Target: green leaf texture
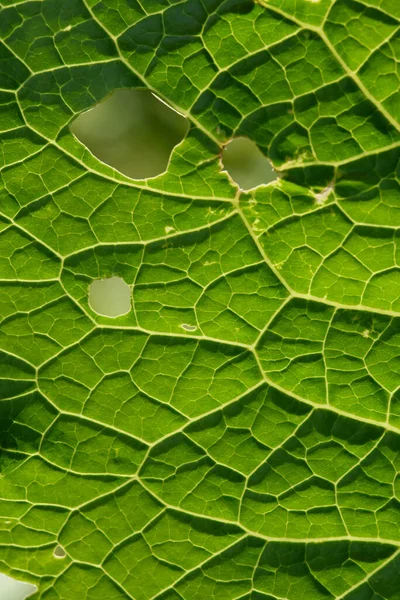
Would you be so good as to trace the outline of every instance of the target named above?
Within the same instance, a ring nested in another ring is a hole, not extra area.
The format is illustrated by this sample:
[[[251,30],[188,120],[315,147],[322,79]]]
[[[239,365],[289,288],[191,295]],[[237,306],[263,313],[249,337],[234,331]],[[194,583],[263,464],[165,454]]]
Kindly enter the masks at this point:
[[[2,0],[0,23],[1,178],[0,205],[0,392],[1,397],[0,570],[38,586],[36,600],[398,600],[400,596],[400,195],[399,0],[194,0]],[[174,150],[166,173],[149,180],[132,180],[98,161],[69,131],[71,121],[118,88],[149,89],[188,118],[188,135]],[[224,143],[238,135],[252,138],[280,173],[277,181],[244,194],[221,169],[220,156]],[[98,316],[87,303],[91,281],[118,275],[132,288],[132,310],[116,319]],[[63,559],[52,555],[59,545],[67,552]]]

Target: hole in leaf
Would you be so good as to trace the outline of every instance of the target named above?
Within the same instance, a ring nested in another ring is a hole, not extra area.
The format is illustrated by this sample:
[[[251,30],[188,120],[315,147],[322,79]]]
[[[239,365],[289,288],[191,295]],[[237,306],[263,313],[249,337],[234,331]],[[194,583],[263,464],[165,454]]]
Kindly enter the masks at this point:
[[[109,317],[115,317],[123,315],[129,312],[131,307],[130,296],[130,288],[122,278],[114,276],[106,279],[92,281],[89,287],[89,305],[94,311],[101,315]]]
[[[0,598],[6,600],[24,600],[30,596],[37,591],[37,587],[35,585],[17,580],[10,577],[4,574],[0,574]]]
[[[62,546],[58,545],[57,545],[55,549],[54,548],[53,556],[58,559],[62,559],[66,557],[66,553]]]
[[[181,327],[185,330],[191,332],[196,331],[197,327],[193,325],[187,324],[181,324]]]
[[[240,137],[234,139],[227,144],[223,152],[222,159],[224,168],[229,174],[233,180],[241,189],[248,190],[260,185],[268,183],[275,180],[277,176],[270,162],[259,149],[255,142],[247,138]]]
[[[185,136],[188,128],[187,119],[168,106],[147,90],[117,90],[105,100],[76,118],[70,126],[72,132],[98,159],[130,177],[139,179],[157,176],[166,170],[172,150]]]

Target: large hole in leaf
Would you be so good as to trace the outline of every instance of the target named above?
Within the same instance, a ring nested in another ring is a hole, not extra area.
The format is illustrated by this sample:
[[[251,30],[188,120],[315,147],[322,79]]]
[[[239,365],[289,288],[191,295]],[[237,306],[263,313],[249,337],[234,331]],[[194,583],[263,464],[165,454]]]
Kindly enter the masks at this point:
[[[172,150],[185,136],[188,128],[187,119],[173,110],[149,91],[143,90],[118,90],[93,108],[77,117],[71,125],[71,131],[98,159],[130,177],[139,179],[157,176],[166,170]]]
[[[89,287],[89,304],[94,311],[101,315],[109,317],[117,317],[125,314],[129,312],[131,307],[130,294],[130,288],[122,278],[114,276],[106,279],[92,281]]]
[[[248,190],[263,184],[267,184],[276,179],[276,174],[270,162],[253,141],[247,138],[241,137],[234,139],[228,143],[223,152],[222,159],[224,168],[229,174],[235,183],[243,190]]]
[[[6,600],[24,600],[30,596],[37,591],[37,587],[32,584],[23,582],[12,578],[4,574],[0,574],[0,598]]]

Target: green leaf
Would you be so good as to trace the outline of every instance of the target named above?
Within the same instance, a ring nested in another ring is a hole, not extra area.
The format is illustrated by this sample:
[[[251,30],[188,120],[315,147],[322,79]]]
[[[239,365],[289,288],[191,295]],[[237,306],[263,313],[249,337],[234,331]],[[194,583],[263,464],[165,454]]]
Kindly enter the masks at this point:
[[[207,600],[397,600],[400,586],[400,270],[399,266],[400,188],[399,6],[397,0],[67,0],[3,0],[0,21],[1,182],[0,199],[0,570],[37,586],[36,600]],[[188,133],[173,152],[166,173],[154,178],[133,181],[95,158],[68,129],[73,120],[116,89],[148,89],[188,119]],[[224,146],[232,137],[249,137],[268,156],[280,176],[271,183],[243,193],[222,168],[220,157]],[[131,289],[131,311],[113,318],[95,313],[88,298],[91,282],[118,277]]]

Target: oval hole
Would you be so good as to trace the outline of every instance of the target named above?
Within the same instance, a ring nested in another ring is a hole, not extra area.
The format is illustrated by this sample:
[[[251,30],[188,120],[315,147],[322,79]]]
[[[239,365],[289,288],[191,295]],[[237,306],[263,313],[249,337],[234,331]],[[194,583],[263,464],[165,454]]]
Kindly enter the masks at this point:
[[[192,332],[193,332],[197,330],[197,327],[193,325],[187,324],[181,324],[181,329],[182,327],[185,331]]]
[[[77,117],[70,126],[72,132],[98,159],[121,172],[129,177],[139,179],[157,176],[166,170],[172,150],[185,136],[188,128],[187,119],[168,106],[147,90],[118,90],[93,108]]]
[[[35,585],[17,580],[6,575],[0,573],[0,598],[6,600],[24,600],[30,596],[37,591],[37,587]]]
[[[110,278],[99,280],[94,280],[89,287],[89,305],[98,314],[109,317],[115,317],[123,315],[129,312],[131,308],[130,295],[130,288],[121,277],[114,276]]]
[[[247,138],[241,137],[234,139],[228,143],[224,149],[222,157],[222,161],[224,168],[229,174],[233,181],[243,190],[248,190],[263,184],[269,183],[277,178],[276,173],[267,157],[261,152],[256,143]]]

